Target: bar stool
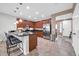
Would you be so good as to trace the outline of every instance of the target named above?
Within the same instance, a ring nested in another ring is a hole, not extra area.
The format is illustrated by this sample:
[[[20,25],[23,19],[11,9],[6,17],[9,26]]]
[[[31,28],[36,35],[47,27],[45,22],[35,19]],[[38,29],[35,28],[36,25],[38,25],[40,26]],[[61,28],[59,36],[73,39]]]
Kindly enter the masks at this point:
[[[23,41],[21,41],[17,38],[12,35],[10,35],[7,33],[5,33],[6,38],[7,38],[6,42],[7,52],[8,56],[10,56],[10,51],[11,53],[10,48],[15,48],[13,47],[21,48],[22,50],[24,49],[19,46],[19,47],[17,46],[20,45],[20,42],[23,46],[22,42]],[[24,53],[22,52],[20,55],[22,55]],[[18,54],[18,56],[19,56],[19,55]]]

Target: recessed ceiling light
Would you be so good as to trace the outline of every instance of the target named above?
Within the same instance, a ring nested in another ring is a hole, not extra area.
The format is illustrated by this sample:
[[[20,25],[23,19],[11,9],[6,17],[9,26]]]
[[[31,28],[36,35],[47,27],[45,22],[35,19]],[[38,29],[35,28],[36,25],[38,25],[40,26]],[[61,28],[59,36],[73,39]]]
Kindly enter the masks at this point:
[[[41,15],[42,19],[44,16],[45,15]]]
[[[40,13],[37,11],[34,13],[37,15]]]
[[[20,12],[20,15],[22,15],[22,12]]]
[[[36,19],[38,18],[33,18]]]
[[[20,7],[16,7],[17,11],[19,8]]]
[[[16,10],[13,11],[16,13]]]
[[[21,5],[22,5],[22,3],[18,3]]]
[[[28,6],[25,8],[28,10],[31,8]]]
[[[31,16],[27,16],[30,18],[31,18]]]

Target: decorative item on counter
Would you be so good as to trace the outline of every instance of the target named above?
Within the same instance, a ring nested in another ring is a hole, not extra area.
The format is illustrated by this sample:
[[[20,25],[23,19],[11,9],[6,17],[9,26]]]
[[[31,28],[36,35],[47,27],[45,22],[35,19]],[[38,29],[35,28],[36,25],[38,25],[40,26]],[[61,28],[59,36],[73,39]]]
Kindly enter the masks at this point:
[[[18,32],[21,33],[23,30],[23,28],[18,28]]]
[[[23,28],[18,28],[18,35],[23,35]]]

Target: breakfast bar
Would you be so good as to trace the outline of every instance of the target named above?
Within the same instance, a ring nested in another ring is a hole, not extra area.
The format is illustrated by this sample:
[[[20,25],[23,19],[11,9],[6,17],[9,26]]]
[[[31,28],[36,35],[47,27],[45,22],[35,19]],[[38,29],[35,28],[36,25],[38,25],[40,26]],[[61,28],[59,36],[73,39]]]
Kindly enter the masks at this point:
[[[28,53],[30,52],[37,47],[37,36],[32,32],[27,32],[29,33],[25,32],[23,32],[19,34],[15,33],[16,34],[12,33],[10,34],[14,36],[23,42],[22,43],[21,45],[20,43],[20,47],[23,49],[19,49],[23,52],[24,55],[30,54]]]

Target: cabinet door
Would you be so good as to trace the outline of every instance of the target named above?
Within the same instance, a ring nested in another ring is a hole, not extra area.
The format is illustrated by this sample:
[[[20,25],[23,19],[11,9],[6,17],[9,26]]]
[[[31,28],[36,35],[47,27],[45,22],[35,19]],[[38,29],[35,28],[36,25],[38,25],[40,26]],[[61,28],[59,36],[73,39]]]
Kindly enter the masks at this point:
[[[29,38],[29,51],[31,51],[36,48],[37,44],[37,39],[36,35],[30,35]]]
[[[38,32],[36,33],[38,37],[43,37],[43,32]]]
[[[34,22],[30,21],[27,22],[29,22],[29,26],[30,28],[34,28]]]
[[[43,22],[41,21],[39,21],[35,23],[35,28],[43,28]]]

